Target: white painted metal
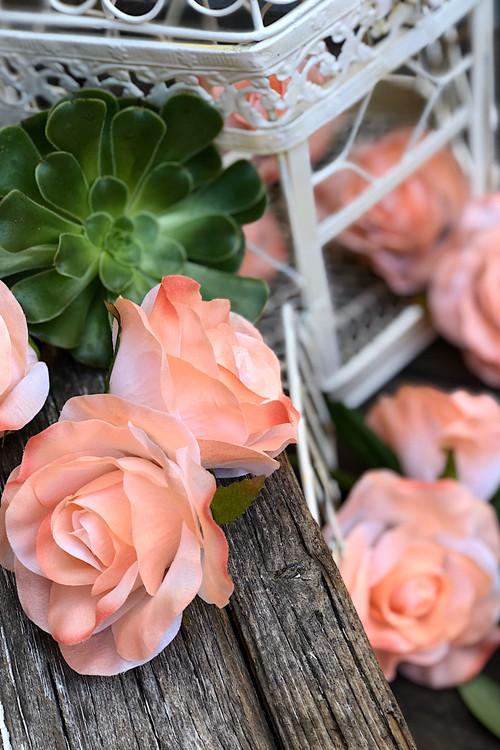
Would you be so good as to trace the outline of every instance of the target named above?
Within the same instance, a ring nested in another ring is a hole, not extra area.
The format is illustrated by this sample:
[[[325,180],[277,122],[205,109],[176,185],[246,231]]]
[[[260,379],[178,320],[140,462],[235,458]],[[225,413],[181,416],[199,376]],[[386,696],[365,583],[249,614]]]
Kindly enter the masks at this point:
[[[492,0],[304,0],[295,4],[280,0],[268,4],[253,0],[82,0],[74,5],[66,0],[0,0],[0,124],[15,122],[82,86],[98,86],[160,104],[176,89],[190,89],[214,102],[229,122],[219,141],[222,148],[245,155],[278,154],[295,256],[295,268],[287,272],[301,298],[303,311],[295,317],[302,347],[313,362],[314,389],[324,389],[357,405],[431,339],[432,332],[420,307],[396,307],[381,285],[371,282],[344,305],[342,290],[334,292],[324,264],[323,246],[444,145],[450,143],[470,176],[474,193],[480,193],[494,181],[492,87]],[[401,163],[382,178],[367,177],[371,187],[349,205],[319,222],[315,216],[314,187],[345,166],[360,170],[350,160],[350,149],[360,138],[370,116],[373,93],[381,80],[421,98],[422,110],[414,123],[414,136]],[[306,140],[335,117],[346,131],[327,163],[311,168]],[[362,317],[379,302],[396,311],[392,320],[383,315],[384,329],[362,335]],[[357,349],[346,345],[347,310],[356,326],[361,343]],[[462,34],[469,34],[470,52],[464,52],[458,41],[457,23]],[[442,55],[447,65],[426,65]],[[318,400],[306,394],[318,410]]]

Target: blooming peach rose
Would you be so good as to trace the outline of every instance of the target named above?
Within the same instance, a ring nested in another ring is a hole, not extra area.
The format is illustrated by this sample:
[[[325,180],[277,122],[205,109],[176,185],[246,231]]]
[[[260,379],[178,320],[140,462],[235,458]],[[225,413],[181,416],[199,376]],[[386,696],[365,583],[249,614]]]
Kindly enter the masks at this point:
[[[448,244],[447,250],[437,264],[431,280],[429,292],[429,306],[434,325],[440,333],[463,351],[464,358],[471,370],[489,385],[495,387],[500,386],[500,297],[498,293],[500,278],[500,195],[486,200],[472,202],[467,208],[457,237]]]
[[[285,240],[278,221],[272,212],[268,210],[260,219],[243,227],[247,245],[243,263],[239,271],[239,275],[258,278],[269,281],[277,274],[278,268],[265,258],[252,251],[247,244],[254,245],[265,253],[269,258],[277,263],[283,264],[287,262],[289,253],[287,244]]]
[[[198,593],[204,600],[224,607],[233,588],[227,573],[228,547],[223,533],[211,518],[210,505],[215,489],[215,478],[200,466],[198,445],[189,430],[173,416],[128,403],[108,394],[73,398],[65,404],[59,421],[28,441],[21,465],[14,470],[6,484],[0,508],[0,562],[15,572],[20,601],[28,617],[55,638],[66,661],[78,673],[109,675],[119,673],[150,660],[174,638],[180,627],[182,611]]]
[[[397,455],[404,473],[410,477],[423,480],[437,479],[445,470],[447,449],[453,451],[459,481],[475,495],[488,501],[500,486],[500,404],[490,395],[473,395],[461,390],[449,394],[431,387],[403,386],[392,396],[382,396],[367,414],[366,423]]]
[[[28,342],[28,333],[26,320],[21,307],[8,287],[0,280],[0,438],[8,431],[19,429],[28,423],[43,407],[49,391],[49,377],[46,363],[38,361],[37,355]]]
[[[394,679],[397,669],[416,682],[435,688],[456,686],[476,676],[500,642],[500,630],[497,626],[500,609],[500,535],[495,510],[452,479],[426,483],[403,478],[386,470],[370,471],[357,483],[339,512],[339,522],[346,541],[345,555],[339,566],[348,590],[387,679]]]
[[[110,380],[110,392],[128,400],[177,415],[194,434],[199,444],[203,466],[218,470],[219,475],[232,476],[248,473],[269,475],[280,465],[273,459],[291,442],[296,442],[298,414],[282,390],[279,362],[256,328],[239,315],[230,312],[228,300],[202,301],[197,283],[186,276],[168,276],[146,296],[141,307],[121,297],[115,303],[120,316],[122,328],[119,345]]]
[[[466,180],[451,151],[446,148],[437,152],[397,187],[386,195],[339,235],[338,239],[349,248],[364,254],[393,291],[399,294],[409,294],[422,290],[428,282],[437,257],[444,249],[444,241],[457,224],[468,195]],[[391,132],[376,141],[361,144],[353,148],[349,160],[375,178],[381,177],[400,163],[408,146],[413,131],[405,127]],[[370,185],[364,177],[351,169],[345,168],[317,185],[314,191],[320,219],[348,205]]]

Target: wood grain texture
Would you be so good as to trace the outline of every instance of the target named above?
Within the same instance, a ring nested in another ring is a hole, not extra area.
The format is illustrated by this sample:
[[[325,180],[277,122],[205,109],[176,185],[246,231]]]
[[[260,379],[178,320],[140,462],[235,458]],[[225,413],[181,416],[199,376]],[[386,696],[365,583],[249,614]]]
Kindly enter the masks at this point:
[[[192,750],[317,749],[414,748],[411,736],[363,633],[330,554],[306,508],[292,471],[287,463],[267,481],[261,496],[246,514],[225,528],[230,547],[230,570],[236,589],[228,607],[222,611],[197,599],[186,611],[188,620],[170,646],[152,662],[119,676],[107,678],[77,676],[62,660],[55,642],[26,618],[18,602],[12,575],[3,570],[0,576],[0,638],[1,642],[0,698],[5,724],[2,734],[5,750],[63,750],[92,750],[103,747],[118,750]],[[76,365],[64,355],[54,355],[49,362],[53,387],[46,407],[33,423],[19,433],[8,437],[0,453],[0,485],[20,460],[26,439],[55,420],[64,401],[73,394],[102,391],[104,374]]]

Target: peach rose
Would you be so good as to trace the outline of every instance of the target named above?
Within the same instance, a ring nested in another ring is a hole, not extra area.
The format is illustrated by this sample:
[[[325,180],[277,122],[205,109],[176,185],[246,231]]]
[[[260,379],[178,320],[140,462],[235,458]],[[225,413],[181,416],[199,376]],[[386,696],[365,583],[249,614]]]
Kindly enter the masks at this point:
[[[500,404],[490,395],[473,395],[461,390],[449,394],[431,387],[403,386],[392,396],[382,396],[367,414],[366,423],[397,455],[404,473],[410,477],[423,480],[437,479],[445,469],[447,449],[453,451],[459,481],[475,495],[488,501],[500,486]]]
[[[397,187],[386,195],[339,235],[338,239],[350,249],[366,254],[376,272],[382,276],[393,291],[399,294],[410,294],[422,290],[428,282],[437,257],[444,249],[444,241],[457,224],[468,195],[466,180],[451,151],[445,148],[437,152]],[[363,143],[353,148],[349,160],[377,179],[399,164],[404,156],[412,134],[410,129],[402,128],[393,131],[374,142]],[[322,218],[348,205],[370,185],[365,178],[351,169],[343,169],[317,185],[315,192],[319,218]]]
[[[198,445],[188,429],[176,417],[125,402],[110,394],[72,398],[64,407],[59,421],[28,441],[21,464],[13,471],[5,487],[0,510],[0,562],[15,573],[20,601],[27,615],[58,642],[63,657],[78,673],[108,675],[120,673],[150,660],[174,638],[179,629],[183,610],[198,593],[206,601],[224,607],[233,588],[227,573],[228,546],[223,533],[211,518],[210,505],[215,489],[214,477],[200,466]]]
[[[239,275],[258,278],[269,281],[278,273],[278,267],[262,256],[254,252],[247,244],[254,245],[276,263],[281,264],[287,263],[289,253],[287,244],[285,240],[279,223],[276,217],[268,210],[261,219],[243,227],[247,245],[243,263],[239,271]]]
[[[387,679],[394,679],[397,669],[414,681],[435,688],[453,687],[471,679],[480,672],[490,656],[500,643],[500,630],[497,626],[500,609],[500,535],[495,510],[453,480],[442,480],[429,483],[403,478],[386,470],[368,472],[356,485],[339,512],[339,522],[346,541],[346,551],[339,567],[358,613]]]
[[[458,234],[454,241],[449,243],[447,250],[437,264],[431,280],[429,292],[429,306],[434,325],[443,336],[463,351],[464,359],[471,370],[489,385],[495,387],[500,386],[500,297],[498,293],[500,277],[500,195],[488,199],[471,202],[467,208]]]
[[[43,407],[49,391],[49,377],[46,363],[38,361],[38,357],[28,342],[28,333],[26,320],[21,307],[8,287],[0,280],[0,438],[8,431],[16,430],[26,425]]]
[[[209,302],[201,300],[198,283],[187,277],[173,275],[168,277],[146,295],[141,307],[121,297],[115,303],[121,319],[122,328],[119,345],[110,380],[110,392],[125,399],[176,415],[194,434],[199,444],[203,467],[218,470],[218,475],[233,476],[249,473],[270,475],[279,465],[274,459],[289,443],[296,442],[298,414],[282,389],[279,362],[256,328],[240,316],[230,312],[228,300],[216,299]]]

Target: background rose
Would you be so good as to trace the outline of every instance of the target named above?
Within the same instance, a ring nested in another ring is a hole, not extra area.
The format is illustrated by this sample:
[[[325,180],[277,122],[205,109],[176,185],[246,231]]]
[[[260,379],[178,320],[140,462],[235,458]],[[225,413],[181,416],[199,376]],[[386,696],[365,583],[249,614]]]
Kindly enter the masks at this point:
[[[340,570],[371,643],[389,680],[394,678],[397,669],[416,682],[436,688],[456,686],[474,677],[500,643],[500,630],[496,625],[500,611],[500,585],[498,571],[500,555],[500,535],[494,510],[451,479],[428,483],[406,479],[385,470],[368,472],[356,485],[339,512],[339,520],[346,544],[346,553],[340,564]]]
[[[436,479],[443,473],[446,463],[446,449],[453,452],[459,481],[475,495],[488,501],[500,486],[500,405],[491,395],[473,395],[461,390],[449,394],[427,386],[402,386],[393,396],[385,395],[380,398],[367,414],[366,423],[396,454],[406,475],[415,479],[430,480]]]
[[[434,325],[441,334],[462,350],[468,366],[489,385],[495,387],[500,386],[500,296],[498,292],[500,280],[500,214],[499,195],[487,200],[471,202],[466,211],[458,234],[448,246],[446,251],[437,264],[431,280],[429,291],[429,306]]]
[[[386,195],[339,235],[338,239],[349,248],[367,255],[376,272],[382,276],[393,291],[399,294],[409,294],[422,290],[429,280],[436,258],[444,248],[443,241],[457,224],[468,194],[467,182],[450,149],[441,149],[393,190]],[[382,177],[402,160],[413,131],[404,127],[390,132],[376,141],[360,144],[352,149],[349,160],[374,177]],[[315,189],[319,217],[323,218],[347,205],[361,194],[368,186],[366,179],[351,169],[343,169],[320,183]]]
[[[28,441],[21,465],[13,471],[5,487],[0,510],[0,562],[15,572],[20,601],[28,616],[57,640],[64,658],[79,673],[109,675],[119,673],[151,659],[172,640],[180,626],[182,611],[196,595],[224,607],[233,588],[227,573],[228,547],[222,531],[211,518],[210,505],[215,489],[215,478],[200,466],[198,446],[190,432],[174,417],[121,401],[112,395],[76,397],[64,406],[60,421]]]
[[[38,361],[36,353],[28,343],[28,333],[26,319],[21,307],[6,285],[0,281],[0,438],[7,431],[19,429],[28,423],[41,409],[47,397],[49,389],[49,377],[46,363]]]
[[[119,346],[110,381],[110,392],[126,399],[177,415],[195,435],[200,447],[202,464],[227,476],[249,473],[268,475],[280,465],[274,459],[289,443],[296,440],[298,413],[282,390],[279,360],[263,341],[257,329],[240,316],[230,312],[228,300],[202,301],[197,282],[182,276],[168,276],[146,296],[141,307],[120,297],[116,303],[122,326]]]

